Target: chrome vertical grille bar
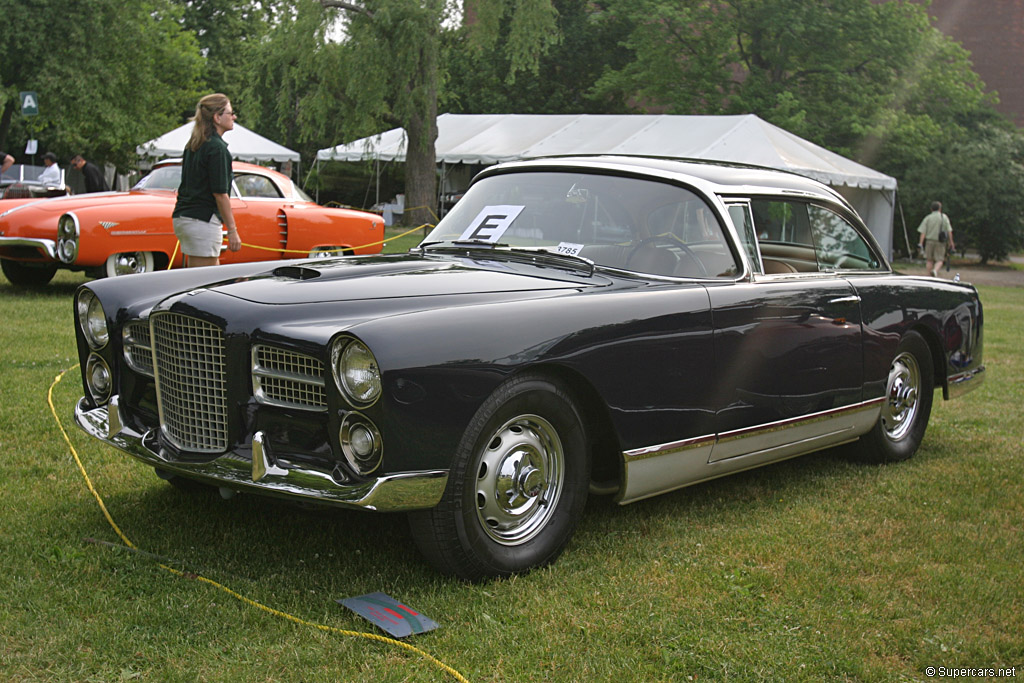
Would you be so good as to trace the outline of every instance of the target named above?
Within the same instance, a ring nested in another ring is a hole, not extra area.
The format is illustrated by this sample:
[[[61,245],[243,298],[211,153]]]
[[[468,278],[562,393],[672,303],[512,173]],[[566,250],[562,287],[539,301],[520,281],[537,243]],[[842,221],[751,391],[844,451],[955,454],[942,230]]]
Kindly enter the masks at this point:
[[[163,434],[174,445],[182,450],[201,453],[215,453],[227,450],[227,406],[224,340],[220,329],[202,320],[174,313],[158,313],[151,316],[151,330],[155,376],[157,381],[157,396]]]

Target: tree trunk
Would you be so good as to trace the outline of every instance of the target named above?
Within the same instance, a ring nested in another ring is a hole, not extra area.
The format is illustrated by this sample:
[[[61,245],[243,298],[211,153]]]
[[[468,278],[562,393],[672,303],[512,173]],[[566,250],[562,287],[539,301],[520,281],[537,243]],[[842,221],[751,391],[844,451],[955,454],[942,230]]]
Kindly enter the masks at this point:
[[[406,178],[405,212],[403,216],[403,224],[412,227],[424,225],[434,225],[437,221],[437,182],[435,152],[435,144],[437,136],[436,111],[436,101],[423,116],[417,115],[410,119],[407,130],[408,135],[405,166]]]

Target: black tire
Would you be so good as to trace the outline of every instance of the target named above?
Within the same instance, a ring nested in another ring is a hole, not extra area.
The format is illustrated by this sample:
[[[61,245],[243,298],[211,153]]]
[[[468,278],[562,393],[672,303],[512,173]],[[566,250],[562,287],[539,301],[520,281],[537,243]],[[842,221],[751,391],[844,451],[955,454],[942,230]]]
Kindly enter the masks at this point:
[[[528,571],[552,562],[564,549],[585,506],[589,483],[590,466],[583,423],[572,397],[557,384],[540,375],[528,374],[507,379],[482,405],[467,428],[455,454],[446,489],[441,502],[431,510],[409,513],[410,527],[421,553],[441,572],[472,581]]]
[[[932,406],[934,390],[934,374],[932,357],[928,345],[920,335],[914,332],[908,332],[901,341],[891,365],[887,381],[885,398],[878,421],[869,433],[854,445],[859,459],[869,462],[881,463],[903,461],[913,456],[923,440],[929,419]]]
[[[0,268],[10,283],[20,287],[42,287],[48,284],[54,277],[58,269],[58,264],[30,264],[8,259],[0,259]]]

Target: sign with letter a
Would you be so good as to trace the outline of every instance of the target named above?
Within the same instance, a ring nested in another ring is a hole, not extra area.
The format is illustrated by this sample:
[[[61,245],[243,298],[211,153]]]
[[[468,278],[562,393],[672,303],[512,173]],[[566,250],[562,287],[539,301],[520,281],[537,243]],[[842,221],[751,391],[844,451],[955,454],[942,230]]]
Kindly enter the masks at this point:
[[[32,91],[25,91],[20,92],[21,108],[21,113],[26,116],[37,115],[39,112],[38,97],[36,92]]]

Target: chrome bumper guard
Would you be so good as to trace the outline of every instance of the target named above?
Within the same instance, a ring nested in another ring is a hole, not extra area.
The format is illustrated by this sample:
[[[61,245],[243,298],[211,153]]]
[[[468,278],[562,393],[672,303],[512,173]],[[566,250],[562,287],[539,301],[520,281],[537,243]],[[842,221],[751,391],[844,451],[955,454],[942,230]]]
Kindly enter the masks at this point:
[[[155,468],[215,486],[273,496],[347,507],[381,511],[405,511],[431,508],[439,502],[447,484],[448,472],[444,470],[417,471],[398,473],[359,483],[339,484],[329,473],[296,466],[285,461],[273,459],[267,451],[262,433],[256,433],[253,442],[252,457],[230,452],[207,463],[187,463],[174,460],[159,446],[155,433],[139,434],[122,424],[115,395],[108,406],[88,410],[82,398],[75,408],[75,422],[89,435]]]
[[[46,239],[11,237],[0,237],[0,248],[5,247],[23,246],[32,247],[42,250],[47,257],[55,261],[58,260],[56,249],[56,243],[54,240]]]
[[[947,394],[944,398],[951,399],[961,396],[979,387],[984,383],[986,366],[982,365],[969,371],[947,377]]]

